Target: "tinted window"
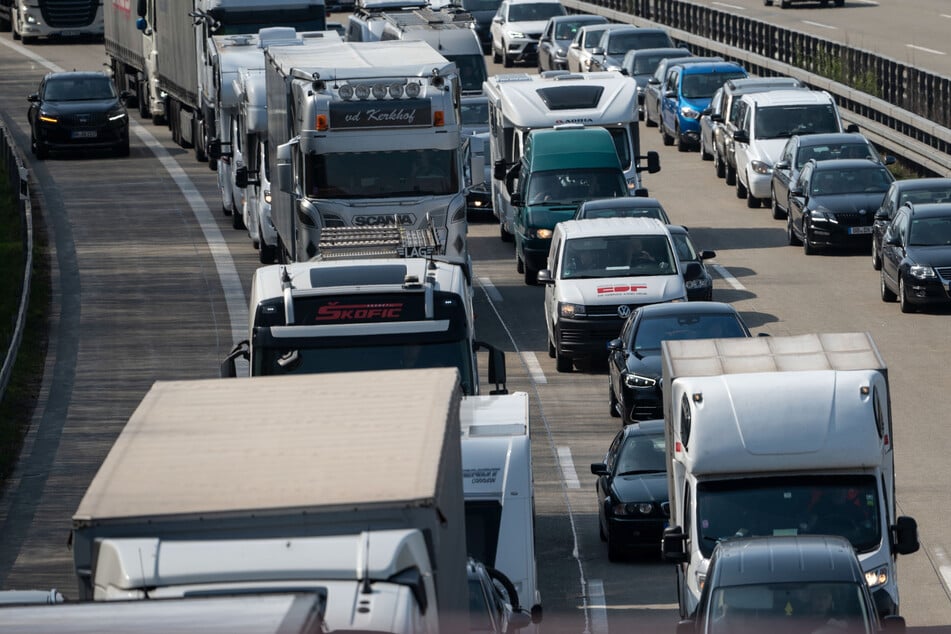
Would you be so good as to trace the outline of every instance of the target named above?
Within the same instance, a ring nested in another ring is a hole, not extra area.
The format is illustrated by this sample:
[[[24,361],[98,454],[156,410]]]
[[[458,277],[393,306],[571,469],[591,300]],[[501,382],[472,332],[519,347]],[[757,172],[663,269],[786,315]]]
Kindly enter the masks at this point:
[[[910,225],[908,245],[913,246],[940,246],[951,245],[951,216],[940,217],[912,218]]]
[[[562,279],[608,278],[615,277],[665,275],[674,275],[677,271],[666,235],[625,236],[621,235],[569,239],[565,244],[561,275]]]
[[[682,96],[689,99],[693,99],[710,98],[727,80],[746,77],[745,72],[718,72],[714,73],[694,73],[685,75],[682,82],[681,89]]]
[[[604,90],[604,86],[576,84],[575,85],[544,88],[537,90],[537,93],[545,104],[550,110],[575,109],[589,109],[597,107]]]
[[[718,338],[745,337],[746,332],[734,314],[717,314],[698,314],[649,317],[640,320],[634,339],[632,348],[636,351],[656,351],[660,349],[662,340],[684,340]]]
[[[628,436],[619,453],[616,463],[616,476],[627,474],[657,472],[666,472],[666,458],[664,433],[637,435]]]
[[[831,195],[880,192],[884,193],[888,188],[893,180],[886,168],[882,167],[877,169],[866,169],[868,168],[841,170],[837,169],[817,170],[811,184],[811,193],[818,195]]]
[[[800,169],[809,159],[824,160],[843,158],[866,158],[874,160],[879,160],[875,150],[866,142],[858,143],[838,143],[818,145],[802,146],[796,159],[796,166]]]
[[[661,48],[673,46],[673,44],[669,37],[663,33],[623,33],[615,36],[610,39],[608,53],[616,55],[620,54],[632,49]]]
[[[562,5],[558,3],[526,3],[522,4],[514,4],[509,6],[509,21],[541,21],[557,15],[563,15],[565,11]]]
[[[112,82],[106,77],[87,77],[86,78],[52,79],[46,83],[43,98],[52,101],[74,101],[108,99],[117,97]]]
[[[822,105],[794,106],[773,106],[757,108],[755,118],[755,129],[757,138],[785,138],[795,134],[805,134],[834,133],[839,131],[839,121],[833,106],[829,104]]]

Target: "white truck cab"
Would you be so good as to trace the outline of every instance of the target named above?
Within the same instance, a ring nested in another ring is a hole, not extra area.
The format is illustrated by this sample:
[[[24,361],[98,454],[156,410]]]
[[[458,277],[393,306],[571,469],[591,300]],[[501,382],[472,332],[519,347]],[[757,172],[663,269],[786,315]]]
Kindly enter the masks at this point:
[[[558,372],[570,372],[576,361],[599,361],[607,358],[607,342],[617,337],[624,322],[637,306],[672,301],[687,301],[685,281],[700,276],[699,264],[690,263],[683,268],[676,255],[668,229],[658,220],[651,218],[603,218],[566,221],[556,224],[548,257],[548,268],[538,272],[538,282],[545,284],[545,310],[550,356],[555,358]]]

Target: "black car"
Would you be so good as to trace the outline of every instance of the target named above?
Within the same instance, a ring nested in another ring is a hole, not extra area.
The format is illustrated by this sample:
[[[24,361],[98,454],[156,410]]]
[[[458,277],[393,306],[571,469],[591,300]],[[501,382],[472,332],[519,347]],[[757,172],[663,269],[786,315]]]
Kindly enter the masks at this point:
[[[739,634],[769,632],[777,634],[841,632],[851,634],[872,634],[883,631],[898,633],[905,631],[905,620],[899,616],[888,616],[880,620],[861,565],[851,543],[843,537],[825,535],[779,535],[764,537],[730,538],[717,544],[714,548],[697,608],[693,614],[676,626],[679,634],[722,633]]]
[[[602,16],[578,14],[551,17],[543,30],[538,47],[538,68],[539,72],[551,70],[568,70],[567,59],[567,51],[572,41],[581,27],[590,24],[607,24],[607,19]]]
[[[773,168],[771,183],[772,214],[774,219],[785,219],[787,212],[790,185],[798,179],[801,169],[809,159],[824,160],[847,158],[863,158],[889,165],[894,163],[896,159],[891,156],[882,157],[872,143],[861,133],[825,133],[821,134],[793,135],[788,139]]]
[[[589,218],[640,217],[656,218],[665,224],[671,223],[662,205],[655,197],[626,197],[604,198],[584,201],[578,208],[573,218],[577,220]]]
[[[651,420],[628,426],[617,433],[605,455],[604,462],[591,464],[591,472],[598,477],[596,484],[597,498],[599,502],[599,533],[602,540],[607,542],[609,561],[618,561],[627,552],[634,549],[645,550],[659,556],[662,535],[668,520],[668,500],[664,420]]]
[[[124,103],[128,95],[117,91],[110,77],[101,72],[73,72],[49,73],[41,80],[38,92],[28,96],[29,105],[28,116],[31,133],[31,150],[37,159],[45,159],[51,151],[69,150],[112,149],[117,156],[129,156],[129,119]]]
[[[625,322],[619,338],[608,342],[610,414],[615,417],[621,417],[624,424],[663,416],[663,403],[661,387],[661,341],[718,338],[751,337],[750,331],[734,307],[725,303],[696,301],[647,305],[637,308]]]
[[[713,278],[702,261],[716,257],[715,251],[709,250],[698,250],[693,243],[686,228],[678,225],[667,225],[672,238],[674,248],[681,263],[685,266],[692,261],[698,263],[702,272],[700,277],[685,282],[688,297],[688,301],[712,301],[713,287]]]
[[[951,178],[918,178],[914,179],[895,180],[889,188],[881,205],[874,216],[872,235],[872,265],[875,270],[879,270],[881,266],[881,254],[882,238],[886,230],[891,223],[898,209],[908,202],[916,204],[928,203],[951,202]]]
[[[916,205],[910,203],[901,207],[884,235],[881,256],[881,296],[884,302],[899,300],[902,313],[912,312],[923,305],[951,304],[951,203],[937,203]]]
[[[838,159],[819,161],[812,159],[803,166],[799,177],[790,189],[787,222],[787,240],[790,245],[802,244],[805,255],[814,255],[820,246],[849,246],[863,243],[867,245],[871,238],[873,218],[894,178],[884,164],[863,159]]]

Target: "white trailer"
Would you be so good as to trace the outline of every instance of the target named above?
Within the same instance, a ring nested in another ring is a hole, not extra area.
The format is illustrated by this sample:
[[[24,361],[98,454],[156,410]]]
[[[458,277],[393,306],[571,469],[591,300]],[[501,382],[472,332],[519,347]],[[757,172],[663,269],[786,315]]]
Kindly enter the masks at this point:
[[[81,599],[120,600],[309,589],[327,592],[327,628],[401,632],[454,631],[468,604],[459,419],[460,388],[456,369],[438,369],[164,382],[155,383],[128,421],[84,495],[73,517],[73,552]]]
[[[690,614],[696,606],[712,550],[719,540],[751,535],[836,534],[848,538],[855,548],[880,613],[897,615],[899,606],[896,556],[918,550],[917,527],[912,517],[897,517],[894,465],[894,437],[886,366],[868,333],[836,333],[744,339],[720,339],[662,342],[663,383],[671,526],[664,532],[663,549],[666,559],[676,561],[681,615]]]
[[[374,227],[398,225],[408,229],[435,228],[440,248],[447,255],[465,257],[467,228],[460,148],[459,82],[456,67],[428,45],[417,41],[390,41],[267,49],[268,148],[272,189],[272,217],[279,236],[279,256],[284,261],[305,261],[317,254],[321,227]]]
[[[542,617],[541,595],[538,587],[535,548],[534,494],[529,417],[529,398],[523,391],[505,395],[468,396],[462,399],[460,414],[462,437],[462,461],[468,555],[504,573],[515,586],[521,607],[530,611],[533,622],[538,623]]]
[[[142,118],[152,118],[155,124],[165,124],[165,103],[158,85],[156,39],[154,29],[148,25],[156,23],[154,3],[146,0],[129,0],[124,2],[107,2],[104,6],[104,43],[114,82],[120,91],[129,91],[135,95],[134,101]]]
[[[484,83],[484,92],[489,101],[490,143],[493,168],[493,210],[500,223],[500,236],[505,241],[512,241],[515,210],[510,201],[511,181],[515,178],[527,135],[532,130],[570,123],[604,127],[612,134],[631,195],[648,195],[641,181],[640,171],[654,173],[660,170],[658,153],[650,152],[645,156],[640,155],[636,84],[631,78],[616,72],[572,73],[565,71],[550,71],[540,74],[505,74],[492,76]]]

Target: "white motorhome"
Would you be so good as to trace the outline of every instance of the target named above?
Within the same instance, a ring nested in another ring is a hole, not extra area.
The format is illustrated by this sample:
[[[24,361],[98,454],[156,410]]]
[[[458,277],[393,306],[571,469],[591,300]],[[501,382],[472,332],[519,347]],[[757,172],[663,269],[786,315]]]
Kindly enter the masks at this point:
[[[540,622],[542,615],[541,596],[538,588],[535,552],[534,503],[528,396],[524,391],[505,395],[468,396],[462,399],[460,410],[462,441],[463,490],[465,505],[468,555],[500,571],[510,579],[515,586],[521,607],[530,610],[534,623]]]
[[[896,556],[918,550],[917,527],[913,518],[896,516],[893,428],[886,366],[868,333],[838,333],[741,339],[716,339],[662,342],[662,353],[670,509],[670,525],[663,538],[664,557],[677,563],[680,614],[690,614],[696,607],[714,545],[735,536],[831,534],[844,536],[854,545],[880,614],[898,614],[899,604]]]
[[[458,74],[454,65],[425,43],[417,41],[345,43],[274,48],[266,50],[266,69],[270,174],[272,181],[272,217],[279,236],[279,256],[284,261],[304,261],[316,255],[322,227],[375,227],[399,225],[408,229],[435,228],[440,248],[447,255],[465,257],[467,228],[462,172]]]
[[[541,74],[505,74],[492,76],[484,83],[484,91],[489,101],[490,146],[493,169],[492,189],[494,214],[499,219],[501,239],[512,242],[515,209],[510,200],[510,190],[506,182],[509,172],[519,164],[527,133],[534,129],[549,128],[568,123],[605,127],[614,139],[621,165],[626,177],[630,194],[647,195],[640,178],[640,171],[659,172],[659,155],[655,152],[640,156],[636,84],[630,78],[615,72],[583,73],[569,73],[565,71],[548,71]]]

